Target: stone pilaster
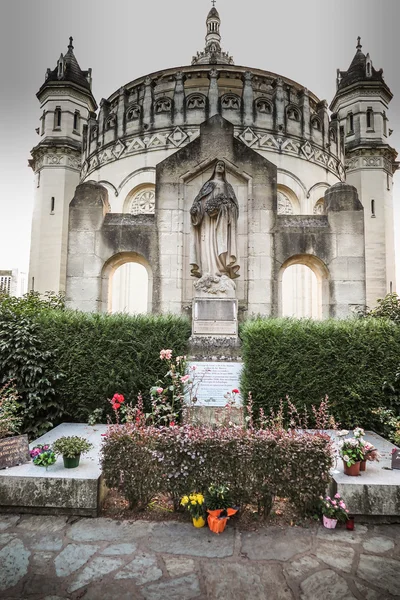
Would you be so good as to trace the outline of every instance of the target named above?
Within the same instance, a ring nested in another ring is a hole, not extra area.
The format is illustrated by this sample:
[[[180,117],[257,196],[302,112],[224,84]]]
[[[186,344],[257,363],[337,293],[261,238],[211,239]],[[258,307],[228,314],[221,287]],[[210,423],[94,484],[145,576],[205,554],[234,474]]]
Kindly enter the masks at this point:
[[[143,122],[144,126],[148,128],[152,124],[153,98],[153,83],[150,77],[146,77],[144,83],[145,87],[143,103]]]
[[[303,134],[305,139],[309,140],[311,139],[310,120],[310,108],[308,88],[304,88],[303,93],[301,100],[301,103],[303,115]]]
[[[283,131],[285,127],[285,100],[284,95],[283,82],[281,78],[278,78],[275,93],[276,120],[276,127],[279,131]]]
[[[125,121],[126,99],[126,91],[124,87],[121,87],[119,92],[118,105],[117,116],[118,138],[123,137],[124,133],[125,125]]]
[[[243,90],[243,118],[245,126],[252,126],[254,122],[254,115],[253,110],[254,96],[252,83],[253,75],[248,71],[246,71],[243,79],[244,83]]]
[[[218,102],[219,98],[218,85],[218,73],[216,69],[211,69],[209,75],[210,82],[208,95],[209,101],[209,118],[213,117],[214,115],[218,114]]]
[[[174,125],[184,125],[184,107],[185,101],[184,80],[182,72],[177,72],[175,77],[176,83],[174,93]]]

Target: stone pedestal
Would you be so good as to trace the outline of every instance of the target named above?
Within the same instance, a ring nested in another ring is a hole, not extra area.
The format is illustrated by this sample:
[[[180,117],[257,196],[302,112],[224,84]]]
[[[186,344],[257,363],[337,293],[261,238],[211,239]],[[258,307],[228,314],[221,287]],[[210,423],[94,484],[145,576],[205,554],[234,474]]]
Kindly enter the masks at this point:
[[[233,298],[214,298],[196,297],[193,299],[192,318],[192,335],[195,337],[237,338],[238,334],[238,301]]]

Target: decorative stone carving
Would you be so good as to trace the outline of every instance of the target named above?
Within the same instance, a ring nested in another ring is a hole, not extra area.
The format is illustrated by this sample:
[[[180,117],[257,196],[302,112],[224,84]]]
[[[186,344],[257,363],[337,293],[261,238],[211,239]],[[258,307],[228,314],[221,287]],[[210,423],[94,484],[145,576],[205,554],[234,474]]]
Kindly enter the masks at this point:
[[[207,279],[210,277],[219,279],[223,276],[233,279],[239,277],[238,272],[240,268],[237,262],[237,223],[239,212],[239,205],[233,188],[226,178],[226,169],[224,161],[217,161],[212,176],[202,187],[195,199],[190,211],[192,226],[191,248],[190,255],[191,275],[202,279],[206,276],[205,283],[198,283],[202,288],[207,287],[210,280],[209,290],[218,290],[207,292],[213,294],[218,293],[220,282]]]
[[[272,105],[269,100],[262,98],[260,98],[256,100],[255,107],[256,105],[256,110],[260,113],[268,114],[272,114]]]
[[[314,130],[321,131],[321,123],[319,118],[315,116],[311,118],[311,126]]]
[[[106,131],[111,129],[115,128],[117,120],[117,119],[116,115],[111,115],[106,121],[105,127]]]
[[[280,191],[278,191],[278,214],[289,215],[294,214],[294,212],[292,204],[288,197]]]
[[[324,215],[326,214],[324,201],[325,200],[321,199],[317,201],[314,207],[313,212],[314,215]]]
[[[148,214],[155,214],[155,193],[153,189],[146,188],[135,195],[131,202],[129,211],[131,215]]]
[[[190,110],[196,110],[194,109],[200,110],[205,108],[206,104],[206,97],[200,94],[191,94],[187,99],[187,109]]]
[[[289,107],[287,110],[287,117],[290,121],[291,120],[298,122],[300,121],[300,111],[293,107]]]
[[[234,297],[236,288],[235,282],[226,275],[214,275],[206,274],[195,282],[194,285],[198,295],[210,295],[219,296],[224,295],[227,297]]]
[[[164,113],[168,113],[171,111],[172,105],[171,99],[169,98],[164,97],[157,100],[155,106],[155,110],[156,114]]]
[[[233,94],[226,94],[226,95],[222,97],[221,104],[221,105],[223,109],[234,110],[240,110],[240,98],[237,96]]]
[[[135,104],[128,107],[126,114],[127,121],[131,121],[138,120],[140,117],[141,109],[139,105]]]

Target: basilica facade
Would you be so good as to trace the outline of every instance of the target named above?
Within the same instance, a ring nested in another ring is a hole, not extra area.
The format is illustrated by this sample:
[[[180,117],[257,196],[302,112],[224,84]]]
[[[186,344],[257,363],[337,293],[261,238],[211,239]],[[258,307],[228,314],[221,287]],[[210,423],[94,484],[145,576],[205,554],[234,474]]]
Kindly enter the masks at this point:
[[[156,72],[124,84],[98,106],[91,90],[91,70],[82,71],[75,56],[72,37],[65,55],[61,55],[54,70],[50,68],[37,95],[42,109],[38,146],[33,149],[30,163],[36,178],[29,279],[29,287],[40,292],[65,290],[68,306],[86,311],[124,310],[137,296],[142,302],[142,311],[183,313],[191,311],[199,268],[193,269],[193,244],[210,234],[195,230],[192,207],[195,199],[212,179],[218,164],[223,164],[225,182],[220,195],[227,221],[224,242],[233,256],[234,268],[224,259],[217,275],[232,280],[241,315],[282,315],[289,300],[296,316],[344,317],[359,305],[375,306],[376,300],[395,288],[394,239],[392,187],[397,155],[389,142],[388,106],[393,96],[380,70],[376,70],[358,40],[356,53],[348,69],[337,73],[337,92],[329,105],[297,82],[271,72],[235,65],[232,57],[222,50],[219,12],[213,6],[206,19],[206,47],[192,58],[191,65]],[[215,248],[220,242],[220,215],[215,223]],[[136,279],[136,266],[144,272],[142,279]],[[289,278],[289,268],[300,266]],[[232,210],[227,212],[230,197]]]

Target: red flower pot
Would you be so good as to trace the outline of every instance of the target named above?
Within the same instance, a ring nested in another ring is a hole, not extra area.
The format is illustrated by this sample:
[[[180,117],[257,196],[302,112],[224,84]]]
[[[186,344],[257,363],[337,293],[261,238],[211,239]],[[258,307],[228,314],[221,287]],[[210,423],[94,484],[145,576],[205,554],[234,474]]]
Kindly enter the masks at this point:
[[[347,465],[345,461],[343,461],[344,467],[344,473],[349,476],[358,476],[360,473],[360,462],[355,463],[349,467]]]
[[[366,471],[366,465],[367,461],[366,460],[362,460],[364,461],[361,461],[360,466],[360,472],[362,472]]]

